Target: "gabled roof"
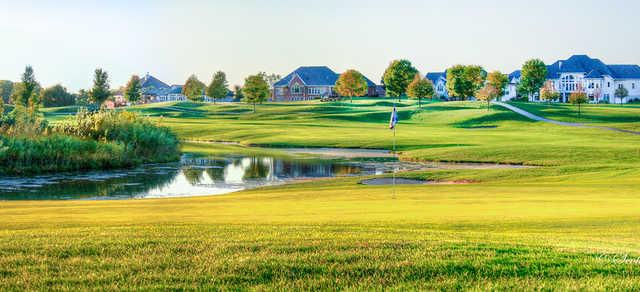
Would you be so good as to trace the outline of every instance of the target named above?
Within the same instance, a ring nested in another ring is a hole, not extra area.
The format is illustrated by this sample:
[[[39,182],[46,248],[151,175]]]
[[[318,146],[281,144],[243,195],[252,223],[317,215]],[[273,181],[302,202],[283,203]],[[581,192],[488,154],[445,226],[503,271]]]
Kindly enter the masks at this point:
[[[334,86],[340,75],[329,68],[325,66],[304,66],[297,69],[274,84],[274,87],[281,87],[288,86],[292,79],[297,76],[308,86]],[[372,87],[377,85],[365,76],[365,79],[368,85]]]
[[[618,79],[618,78],[623,79],[640,79],[640,66],[636,65],[610,65],[608,66],[613,75],[612,77]]]
[[[432,81],[433,84],[437,84],[438,80],[443,79],[446,81],[446,71],[444,72],[430,72],[426,74],[426,78]]]
[[[141,86],[143,94],[152,95],[160,95],[167,94],[171,89],[171,87],[165,83],[154,77],[148,74],[146,74],[141,80]]]

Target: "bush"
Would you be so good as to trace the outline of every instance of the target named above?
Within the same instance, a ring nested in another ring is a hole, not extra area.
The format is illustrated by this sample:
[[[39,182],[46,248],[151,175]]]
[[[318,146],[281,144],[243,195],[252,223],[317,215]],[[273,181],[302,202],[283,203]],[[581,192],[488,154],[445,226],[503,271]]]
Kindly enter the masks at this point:
[[[0,123],[0,173],[20,174],[97,169],[106,169],[130,167],[143,163],[175,161],[179,159],[179,140],[168,128],[157,126],[133,113],[123,112],[103,112],[90,113],[85,109],[81,109],[73,120],[66,121],[52,127],[41,121],[29,121],[18,115],[3,117]]]
[[[125,152],[131,155],[131,159],[139,159],[143,162],[164,162],[177,160],[179,157],[179,139],[166,127],[156,126],[144,118],[139,117],[137,114],[129,112],[102,111],[91,113],[85,109],[81,109],[73,120],[68,121],[61,123],[54,127],[53,132],[99,141],[115,142],[124,146]]]
[[[10,137],[0,136],[0,172],[16,174],[27,174],[62,171],[117,168],[134,166],[135,162],[128,159],[122,146],[114,143],[100,143],[96,141],[86,140],[74,137],[59,135],[38,137]]]

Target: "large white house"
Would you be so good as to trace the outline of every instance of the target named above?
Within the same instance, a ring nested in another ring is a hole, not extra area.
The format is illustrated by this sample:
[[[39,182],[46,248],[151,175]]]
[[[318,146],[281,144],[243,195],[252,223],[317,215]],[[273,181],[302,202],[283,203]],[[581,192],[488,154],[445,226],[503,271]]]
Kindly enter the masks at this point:
[[[640,99],[640,65],[608,65],[597,59],[593,59],[586,55],[575,55],[565,60],[559,60],[552,64],[547,66],[547,80],[551,81],[554,87],[561,97],[559,102],[567,102],[570,94],[576,91],[581,86],[592,102],[626,103],[630,101]],[[517,89],[521,76],[520,69],[509,74],[509,83],[501,100],[507,101],[518,97]],[[446,72],[428,73],[426,77],[431,80],[436,88],[436,93],[441,96],[447,97],[446,84]],[[628,96],[624,98],[615,97],[615,90],[622,87],[627,88]],[[538,101],[539,97],[535,95],[532,101]]]
[[[632,100],[640,99],[640,66],[636,65],[607,65],[600,60],[591,58],[586,55],[575,55],[566,60],[559,60],[552,64],[547,66],[547,80],[550,80],[556,90],[561,95],[560,102],[567,102],[570,94],[576,91],[581,85],[591,102],[626,103]],[[516,91],[517,85],[520,81],[520,71],[518,70],[509,75],[510,82],[508,90],[509,94],[504,97],[508,100],[516,97]],[[628,96],[623,98],[615,97],[615,91],[619,88],[626,88],[628,92]],[[534,101],[540,100],[538,96],[534,96]]]

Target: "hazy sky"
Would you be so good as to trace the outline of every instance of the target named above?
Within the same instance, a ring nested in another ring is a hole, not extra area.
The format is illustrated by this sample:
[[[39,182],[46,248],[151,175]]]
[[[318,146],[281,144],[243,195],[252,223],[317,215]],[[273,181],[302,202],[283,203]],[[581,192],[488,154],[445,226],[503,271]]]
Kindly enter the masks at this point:
[[[208,84],[213,71],[224,70],[232,84],[240,84],[247,75],[262,71],[284,75],[301,65],[326,65],[338,72],[351,68],[359,70],[377,83],[391,59],[408,58],[421,72],[440,71],[456,63],[480,64],[489,70],[497,69],[507,73],[517,68],[528,58],[537,57],[548,63],[578,53],[600,58],[607,63],[640,63],[640,1],[620,0],[597,1],[581,0],[483,1],[459,0],[419,1],[415,0],[363,1],[332,0],[310,1],[267,0],[203,1],[64,1],[0,0],[0,79],[17,80],[27,64],[34,66],[37,79],[45,86],[61,83],[72,90],[90,87],[94,68],[101,67],[110,72],[112,87],[123,85],[131,74],[143,75],[147,72],[170,84],[181,84],[193,72]]]

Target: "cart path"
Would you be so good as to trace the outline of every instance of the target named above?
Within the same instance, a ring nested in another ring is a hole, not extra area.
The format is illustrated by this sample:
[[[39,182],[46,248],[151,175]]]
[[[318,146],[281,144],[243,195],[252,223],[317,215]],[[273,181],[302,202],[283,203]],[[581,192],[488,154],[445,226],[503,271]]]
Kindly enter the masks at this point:
[[[582,123],[578,123],[564,122],[550,119],[539,116],[526,111],[512,105],[501,102],[491,102],[494,104],[503,107],[521,115],[533,120],[545,122],[563,126],[590,128],[606,130],[619,132],[631,134],[636,135],[640,135],[640,132],[622,129],[612,127],[602,126],[589,125]]]

